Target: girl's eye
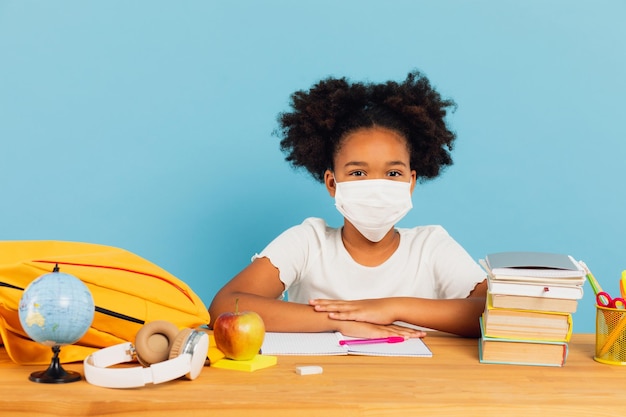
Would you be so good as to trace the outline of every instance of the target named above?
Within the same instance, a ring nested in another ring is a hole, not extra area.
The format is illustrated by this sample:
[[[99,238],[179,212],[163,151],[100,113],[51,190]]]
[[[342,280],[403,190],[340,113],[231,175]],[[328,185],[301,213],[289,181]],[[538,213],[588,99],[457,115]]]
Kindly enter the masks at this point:
[[[402,176],[402,173],[399,171],[390,171],[387,175],[393,177]]]
[[[356,170],[358,171],[354,171],[349,174],[352,176],[364,176],[365,174],[365,172],[360,170]]]

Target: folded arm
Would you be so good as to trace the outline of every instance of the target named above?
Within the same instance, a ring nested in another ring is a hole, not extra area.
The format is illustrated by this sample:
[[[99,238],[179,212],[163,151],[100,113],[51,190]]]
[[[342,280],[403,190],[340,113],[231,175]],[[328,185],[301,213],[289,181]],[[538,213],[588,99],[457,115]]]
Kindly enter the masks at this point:
[[[430,299],[406,297],[398,297],[349,301],[320,299],[310,301],[310,305],[318,312],[325,312],[332,320],[366,322],[384,324],[400,321],[423,327],[429,328],[468,337],[476,337],[480,336],[479,318],[485,307],[485,300],[487,288],[486,280],[477,285],[467,298],[459,299]]]
[[[234,311],[237,298],[239,311],[251,310],[260,314],[264,321],[267,331],[280,332],[315,332],[338,331],[347,336],[362,337],[384,337],[398,335],[405,337],[424,337],[424,332],[406,328],[388,323],[372,323],[367,321],[347,320],[337,320],[331,317],[324,311],[316,311],[314,306],[278,300],[284,290],[284,285],[280,280],[278,271],[267,258],[258,258],[223,287],[215,296],[209,308],[211,319],[211,326],[220,313]]]

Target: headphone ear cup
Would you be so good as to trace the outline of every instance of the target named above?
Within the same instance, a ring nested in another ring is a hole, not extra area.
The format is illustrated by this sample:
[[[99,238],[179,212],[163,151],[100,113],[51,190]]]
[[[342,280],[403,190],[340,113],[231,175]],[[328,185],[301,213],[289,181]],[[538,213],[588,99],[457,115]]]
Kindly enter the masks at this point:
[[[178,335],[172,343],[171,346],[168,359],[173,359],[177,357],[182,353],[181,350],[184,346],[188,338],[192,331],[189,327],[180,331]]]
[[[159,320],[147,324],[142,327],[136,335],[135,346],[138,362],[145,366],[164,361],[168,359],[172,345],[179,334],[179,330],[176,325],[170,322]]]

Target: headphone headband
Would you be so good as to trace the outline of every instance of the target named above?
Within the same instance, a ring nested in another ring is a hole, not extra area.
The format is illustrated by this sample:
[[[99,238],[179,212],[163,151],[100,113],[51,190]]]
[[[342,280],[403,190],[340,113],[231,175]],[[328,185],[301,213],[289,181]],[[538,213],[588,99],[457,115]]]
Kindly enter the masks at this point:
[[[209,344],[208,335],[200,331],[192,330],[184,342],[180,354],[174,358],[145,367],[137,367],[108,369],[108,367],[114,365],[132,361],[135,356],[135,349],[132,343],[128,342],[102,349],[86,357],[83,363],[86,381],[91,384],[110,388],[127,388],[140,387],[150,383],[156,384],[176,379],[185,375],[192,380],[199,376],[206,360]]]

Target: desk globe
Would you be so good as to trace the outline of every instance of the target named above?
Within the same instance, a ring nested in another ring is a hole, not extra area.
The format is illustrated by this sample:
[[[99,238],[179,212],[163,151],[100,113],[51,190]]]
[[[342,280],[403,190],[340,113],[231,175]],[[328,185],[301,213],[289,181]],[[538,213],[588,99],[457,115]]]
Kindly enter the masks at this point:
[[[36,342],[52,348],[53,355],[49,368],[44,371],[33,372],[29,377],[31,381],[43,383],[63,383],[81,380],[81,375],[77,372],[64,370],[60,364],[59,355],[61,346],[74,343],[82,337],[90,327],[93,320],[95,308],[93,298],[89,290],[82,281],[72,275],[60,272],[57,264],[52,272],[38,277],[27,286],[20,300],[19,307],[19,318],[24,331]]]

